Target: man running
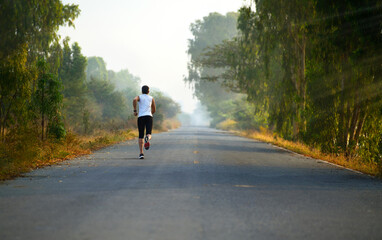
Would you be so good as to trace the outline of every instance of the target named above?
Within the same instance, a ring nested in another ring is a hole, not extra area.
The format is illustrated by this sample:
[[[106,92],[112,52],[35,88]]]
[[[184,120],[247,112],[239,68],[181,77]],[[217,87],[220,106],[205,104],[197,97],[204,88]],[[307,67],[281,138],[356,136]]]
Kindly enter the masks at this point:
[[[144,159],[143,146],[147,151],[150,146],[149,140],[151,139],[152,128],[153,122],[153,115],[156,111],[156,107],[155,102],[153,97],[148,95],[149,93],[149,87],[145,84],[142,88],[142,94],[134,98],[133,103],[134,112],[134,116],[138,116],[138,120],[139,140],[138,142],[140,151],[139,159]],[[138,103],[139,113],[137,113],[137,101]],[[144,138],[144,131],[146,127],[146,135]]]

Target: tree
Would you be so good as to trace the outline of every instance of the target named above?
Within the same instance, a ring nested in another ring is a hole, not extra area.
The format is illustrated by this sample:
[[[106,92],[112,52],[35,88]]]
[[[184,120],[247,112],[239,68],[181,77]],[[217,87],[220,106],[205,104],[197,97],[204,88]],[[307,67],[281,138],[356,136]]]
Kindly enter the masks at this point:
[[[107,121],[113,119],[127,119],[127,102],[125,97],[122,92],[116,91],[115,86],[108,81],[94,78],[92,78],[88,84],[88,88],[91,95],[91,99],[92,99],[97,103],[101,110],[102,114],[102,121]]]
[[[22,51],[26,48],[28,49],[30,54],[38,54],[47,50],[53,40],[58,38],[57,32],[59,27],[66,24],[70,26],[74,26],[73,21],[79,14],[80,12],[77,5],[63,5],[60,0],[55,0],[42,2],[37,0],[16,0],[14,1],[2,1],[0,11],[0,36],[2,40],[0,43],[0,61],[5,61],[8,57],[13,55],[17,52]]]
[[[135,92],[139,92],[140,90],[140,82],[141,82],[140,78],[130,73],[128,69],[123,69],[118,72],[116,72],[109,70],[108,73],[108,78],[110,82],[114,84],[116,89],[120,91],[127,89],[130,89]]]
[[[41,140],[45,140],[44,139],[48,133],[45,129],[47,125],[46,122],[47,120],[52,134],[57,138],[61,138],[64,137],[65,133],[61,119],[61,112],[62,102],[63,96],[61,92],[62,84],[57,75],[47,72],[47,62],[43,59],[38,62],[39,71],[38,82],[36,91],[34,94],[34,104],[36,108],[40,113],[41,119]]]
[[[99,79],[100,80],[108,80],[108,72],[106,68],[106,64],[103,59],[104,58],[98,57],[89,57],[88,60],[88,65],[86,71],[87,81],[90,81],[90,79],[95,78]]]
[[[62,80],[63,85],[64,107],[64,113],[66,125],[71,127],[78,131],[82,131],[86,133],[88,129],[87,121],[89,111],[87,91],[86,78],[86,74],[85,70],[87,65],[87,61],[86,57],[82,55],[81,50],[78,43],[74,43],[71,48],[68,43],[69,39],[64,40],[63,56],[63,60],[59,71],[59,75]]]
[[[0,120],[1,138],[4,140],[6,129],[12,128],[24,123],[22,116],[25,116],[27,109],[27,103],[31,97],[30,80],[36,77],[34,72],[30,71],[27,66],[27,52],[24,47],[24,51],[21,51],[9,56],[7,60],[1,62],[0,71]]]
[[[42,57],[48,60],[51,43],[58,38],[57,33],[58,27],[67,23],[71,26],[73,20],[78,16],[79,12],[78,6],[74,5],[63,5],[60,0],[47,1],[43,2],[39,1],[35,1],[18,0],[16,1],[2,1],[0,9],[0,72],[1,76],[0,87],[0,122],[1,134],[3,139],[7,128],[17,127],[28,123],[29,119],[28,107],[31,103],[31,97],[36,88],[36,82],[38,78],[37,64],[37,60]]]
[[[151,94],[155,100],[156,106],[156,112],[154,116],[155,121],[158,126],[161,126],[164,120],[166,119],[170,119],[175,117],[181,112],[180,109],[180,105],[168,96],[157,90],[155,90],[151,92]]]
[[[249,7],[244,7],[239,10],[238,26],[239,34],[235,39],[223,42],[202,53],[203,58],[197,61],[198,69],[223,67],[226,71],[208,80],[223,78],[228,86],[235,91],[246,92],[249,101],[254,103],[255,111],[263,112],[271,129],[275,126],[276,132],[283,137],[301,140],[320,148],[326,152],[342,152],[349,157],[361,156],[381,163],[381,130],[382,88],[381,59],[382,43],[381,27],[382,6],[380,2],[375,0],[359,1],[352,0],[340,1],[290,1],[260,0],[256,2],[256,13]],[[195,70],[194,76],[198,76],[199,71]]]
[[[136,96],[140,94],[140,85],[141,81],[139,77],[135,76],[128,71],[127,69],[123,69],[122,71],[116,72],[109,70],[108,73],[109,80],[115,87],[117,91],[122,92],[125,98],[129,101],[128,99],[132,99]],[[127,104],[124,109],[128,112],[126,113],[130,113],[134,112],[131,104]],[[129,118],[134,116],[132,114],[128,116],[130,117]]]
[[[324,17],[325,21],[313,27],[323,33],[317,39],[317,45],[325,46],[318,56],[318,60],[322,62],[322,68],[325,75],[330,76],[335,76],[331,80],[325,92],[332,90],[334,97],[334,106],[337,106],[335,114],[337,118],[338,127],[335,140],[338,146],[348,155],[356,149],[359,145],[360,137],[364,134],[370,135],[364,127],[366,122],[370,121],[375,122],[380,116],[379,111],[381,104],[382,87],[381,76],[381,67],[382,62],[379,57],[381,53],[381,42],[382,38],[380,21],[382,12],[382,6],[380,1],[362,1],[349,0],[329,2],[325,1],[317,3],[317,12],[320,17]],[[368,126],[375,125],[369,123]],[[375,116],[379,116],[376,120]]]
[[[223,103],[225,100],[235,98],[236,94],[229,92],[226,88],[222,86],[224,79],[214,76],[218,76],[224,72],[222,68],[203,66],[200,61],[204,58],[203,53],[206,49],[210,48],[220,43],[224,40],[233,38],[237,33],[236,25],[237,13],[227,13],[225,16],[218,13],[212,13],[202,19],[198,20],[189,27],[193,35],[193,39],[189,39],[188,53],[190,57],[190,61],[188,65],[189,74],[184,80],[193,85],[195,96],[200,100],[202,104],[206,106],[213,119],[212,125],[215,125],[219,122],[224,120],[227,116],[223,116],[220,107],[227,106]]]

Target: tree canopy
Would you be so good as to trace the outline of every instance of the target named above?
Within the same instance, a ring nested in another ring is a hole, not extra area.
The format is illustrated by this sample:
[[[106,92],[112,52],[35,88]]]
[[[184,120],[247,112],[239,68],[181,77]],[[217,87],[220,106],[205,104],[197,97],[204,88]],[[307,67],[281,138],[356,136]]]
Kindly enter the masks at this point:
[[[27,126],[32,119],[34,121],[37,117],[31,109],[39,108],[43,112],[48,111],[43,101],[32,101],[32,99],[36,99],[35,95],[44,93],[41,88],[47,83],[50,87],[56,81],[58,72],[58,64],[62,53],[58,43],[59,39],[57,33],[58,28],[66,24],[73,25],[73,20],[77,17],[80,12],[77,5],[64,5],[58,0],[47,1],[43,2],[39,1],[33,1],[20,0],[16,1],[2,1],[0,9],[0,111],[0,126],[2,139],[4,140],[6,129],[10,130],[22,125]],[[38,64],[44,62],[49,64],[45,64],[42,71]],[[45,114],[42,114],[41,119],[43,123]],[[41,104],[38,106],[32,106],[35,104]],[[46,125],[42,124],[43,129]],[[60,108],[55,110],[59,112]]]
[[[237,35],[208,47],[199,50],[197,57],[191,57],[189,79],[204,79],[228,87],[234,92],[241,92],[247,95],[247,101],[254,105],[254,113],[260,113],[259,124],[277,133],[282,137],[306,142],[327,152],[344,153],[348,156],[363,156],[368,160],[381,161],[382,151],[382,74],[382,60],[381,56],[382,46],[382,3],[376,0],[360,1],[353,0],[339,1],[300,1],[256,0],[254,9],[250,6],[242,7],[237,18]],[[213,69],[207,77],[200,77],[204,69]],[[188,53],[193,54],[196,44],[190,44]],[[199,41],[199,36],[193,28],[194,42]],[[195,95],[199,94],[196,86]],[[212,32],[209,38],[214,39]]]

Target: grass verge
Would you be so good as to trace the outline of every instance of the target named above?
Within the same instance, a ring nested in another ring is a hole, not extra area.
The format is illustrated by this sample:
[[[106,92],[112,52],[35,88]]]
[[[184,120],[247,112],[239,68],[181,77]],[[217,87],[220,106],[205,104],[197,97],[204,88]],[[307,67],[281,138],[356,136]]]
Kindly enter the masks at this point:
[[[0,144],[0,180],[8,180],[19,176],[34,169],[55,164],[79,156],[92,153],[92,151],[120,142],[135,138],[138,134],[130,130],[118,130],[120,131],[110,132],[103,131],[91,136],[80,136],[70,133],[61,141],[49,140],[44,141],[36,140],[36,137],[27,133],[23,134],[19,134],[5,144],[3,143]]]
[[[90,136],[81,136],[69,132],[63,140],[59,141],[51,140],[41,141],[35,130],[28,129],[24,129],[13,133],[8,134],[5,143],[0,143],[0,181],[14,178],[19,176],[34,169],[52,165],[70,159],[83,155],[90,154],[94,151],[104,147],[135,138],[138,136],[137,130],[120,130],[112,132],[101,130]],[[180,127],[179,121],[172,119],[165,119],[160,125],[156,125],[153,132],[157,133]]]
[[[258,140],[272,144],[292,151],[301,154],[305,156],[323,160],[332,163],[351,169],[373,176],[382,177],[382,166],[374,162],[365,161],[359,158],[347,158],[343,155],[327,154],[321,152],[320,150],[312,148],[302,143],[290,141],[277,137],[270,133],[264,131],[260,132],[255,131],[245,132],[239,132],[235,131],[236,134],[249,138]]]

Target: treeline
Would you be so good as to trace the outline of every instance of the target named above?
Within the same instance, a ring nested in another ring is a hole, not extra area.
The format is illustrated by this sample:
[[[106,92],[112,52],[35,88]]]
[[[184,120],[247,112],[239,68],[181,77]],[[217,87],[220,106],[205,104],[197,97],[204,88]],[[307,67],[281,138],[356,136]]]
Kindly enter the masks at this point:
[[[67,38],[61,44],[57,33],[58,27],[67,24],[72,25],[75,18],[79,15],[80,11],[76,5],[64,5],[59,1],[51,1],[37,4],[33,1],[4,1],[1,8],[1,19],[0,80],[0,117],[1,137],[4,141],[8,132],[21,130],[25,128],[40,129],[42,139],[52,136],[58,138],[64,137],[66,130],[72,130],[77,133],[86,134],[92,133],[96,129],[119,129],[127,127],[127,120],[133,117],[131,100],[140,93],[140,79],[125,70],[115,72],[107,69],[104,60],[99,57],[92,57],[88,59],[82,55],[80,46],[75,42],[71,47]],[[174,117],[180,110],[179,105],[159,91],[153,91],[158,103],[158,110],[157,122],[159,126],[164,119]]]
[[[105,61],[99,57],[86,58],[81,52],[80,46],[76,43],[69,45],[69,38],[62,41],[57,33],[60,26],[67,25],[71,26],[80,13],[78,5],[63,5],[60,0],[42,1],[16,0],[18,1],[2,1],[0,8],[0,138],[0,168],[14,160],[13,153],[20,152],[21,156],[28,146],[36,153],[31,158],[38,156],[36,149],[41,147],[43,143],[50,142],[65,141],[67,133],[76,134],[86,135],[95,134],[99,131],[113,131],[137,127],[133,117],[132,99],[140,93],[140,79],[132,74],[127,70],[122,70],[118,72],[107,70]],[[173,118],[181,111],[179,105],[159,91],[152,91],[158,104],[155,122],[157,128],[166,127],[162,124],[166,119]]]
[[[227,119],[234,119],[240,127],[251,121],[254,128],[264,127],[286,139],[301,141],[320,149],[324,152],[342,154],[348,157],[359,157],[365,161],[381,164],[382,152],[382,37],[382,5],[380,1],[357,1],[353,0],[339,1],[292,1],[263,0],[255,2],[256,9],[247,6],[240,9],[237,19],[237,35],[230,38],[221,39],[220,43],[201,46],[197,53],[193,50],[201,40],[200,35],[211,34],[210,38],[214,37],[213,32],[206,30],[212,15],[190,26],[195,38],[190,40],[189,51],[191,57],[188,80],[193,81],[196,85],[218,83],[231,91],[246,94],[247,103],[236,106],[233,115],[227,114]],[[210,69],[216,70],[215,75]],[[233,30],[225,28],[228,32]],[[224,98],[229,98],[225,93]]]
[[[43,139],[49,131],[59,138],[65,135],[61,113],[62,103],[62,84],[58,76],[59,71],[61,67],[62,51],[57,33],[59,26],[67,24],[71,25],[80,12],[77,5],[64,5],[59,1],[51,1],[39,4],[35,1],[2,1],[0,23],[0,96],[0,120],[1,140],[6,142],[6,137],[12,132],[32,131],[39,127]]]
[[[93,57],[87,58],[83,56],[77,43],[74,43],[71,48],[65,41],[63,51],[63,61],[58,75],[63,84],[63,106],[62,110],[66,129],[72,130],[81,134],[90,134],[97,130],[113,130],[127,128],[129,124],[127,120],[133,117],[132,112],[131,99],[139,93],[140,79],[131,74],[126,70],[116,72],[106,69],[106,64],[101,57]],[[120,88],[116,88],[118,83]]]
[[[100,57],[90,57],[86,59],[81,53],[78,44],[74,43],[71,49],[64,40],[64,57],[62,67],[59,76],[63,84],[63,112],[66,128],[71,129],[78,133],[86,134],[90,134],[97,130],[113,130],[136,127],[136,119],[133,114],[132,99],[141,93],[141,81],[139,77],[133,75],[126,69],[117,72],[107,69],[105,61]],[[161,91],[153,89],[151,93],[155,98],[158,103],[155,119],[156,128],[161,129],[170,127],[163,125],[166,119],[173,119],[180,111],[180,105],[164,94]]]
[[[189,40],[189,44],[188,53],[190,57],[190,61],[188,65],[188,75],[184,80],[189,83],[193,83],[194,94],[207,109],[210,114],[212,127],[237,127],[242,129],[255,128],[262,122],[260,115],[256,114],[253,104],[246,100],[246,95],[239,92],[239,90],[229,86],[223,77],[219,77],[225,75],[225,69],[212,66],[207,66],[200,61],[208,49],[223,42],[222,40],[231,39],[237,36],[238,32],[236,27],[237,23],[238,13],[231,12],[226,14],[225,16],[218,13],[212,13],[208,16],[191,24],[190,29],[195,38]]]

